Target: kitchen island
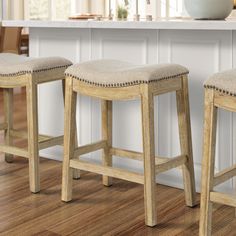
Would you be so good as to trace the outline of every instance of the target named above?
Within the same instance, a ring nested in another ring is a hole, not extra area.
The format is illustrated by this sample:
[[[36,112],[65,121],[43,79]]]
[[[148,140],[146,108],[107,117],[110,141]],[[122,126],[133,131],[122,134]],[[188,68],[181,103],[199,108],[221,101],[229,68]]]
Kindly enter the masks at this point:
[[[188,67],[190,71],[189,81],[192,130],[194,159],[197,185],[199,191],[202,151],[203,121],[203,108],[204,94],[203,83],[211,74],[232,68],[236,66],[236,20],[218,21],[198,21],[178,19],[174,20],[161,20],[150,22],[110,21],[3,21],[3,26],[20,26],[29,28],[30,42],[30,57],[63,56],[76,63],[96,59],[119,59],[139,64],[178,63]],[[155,111],[156,155],[173,157],[179,154],[178,127],[175,100],[175,94],[166,94],[155,99]],[[135,151],[142,151],[141,124],[141,118],[140,101],[129,101],[127,102],[114,102],[113,142],[114,146]],[[41,133],[53,135],[59,135],[63,133],[63,99],[60,81],[39,86],[39,128]],[[219,126],[217,135],[216,166],[216,172],[236,162],[236,151],[234,144],[236,140],[236,115],[222,110],[219,114]],[[100,137],[101,118],[100,109],[100,101],[88,97],[78,96],[77,118],[79,143],[84,144],[97,141]],[[157,176],[157,182],[176,187],[182,187],[182,175],[178,170],[173,170]],[[132,160],[128,161],[115,157],[113,165],[142,171],[142,164]],[[44,149],[41,154],[47,157],[60,160],[62,156],[62,148]],[[229,190],[234,186],[234,181],[229,181],[223,187]],[[85,157],[98,161],[98,153]]]

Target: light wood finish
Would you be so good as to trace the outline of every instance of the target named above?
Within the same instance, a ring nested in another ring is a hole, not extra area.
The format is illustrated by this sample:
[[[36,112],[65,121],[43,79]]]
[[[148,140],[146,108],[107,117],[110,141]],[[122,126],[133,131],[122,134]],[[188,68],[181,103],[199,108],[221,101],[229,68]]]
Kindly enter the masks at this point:
[[[146,225],[151,226],[155,226],[157,223],[156,200],[155,175],[156,177],[155,170],[155,154],[154,131],[154,101],[153,94],[149,90],[149,85],[142,85],[141,87],[142,95],[141,99],[142,107],[142,125],[143,139],[144,161],[144,193],[145,215],[145,219]]]
[[[112,101],[106,101],[102,100],[101,104],[102,118],[102,139],[105,140],[105,147],[103,147],[103,154],[102,158],[103,166],[107,167],[111,167],[112,165],[112,155],[110,154],[110,150],[112,147]],[[108,176],[103,175],[103,184],[106,186],[111,186],[112,184],[112,178]]]
[[[87,235],[91,236],[104,235],[139,235],[152,236],[156,235],[161,236],[195,236],[199,235],[199,204],[194,208],[185,207],[184,192],[180,189],[172,188],[161,185],[157,185],[157,198],[158,226],[151,228],[145,226],[144,222],[143,185],[142,185],[113,178],[113,187],[108,189],[103,187],[100,176],[96,174],[81,171],[81,181],[73,181],[73,202],[70,204],[64,204],[60,202],[61,192],[61,162],[40,158],[41,182],[42,189],[39,195],[29,195],[27,176],[28,176],[28,164],[26,159],[15,156],[13,163],[9,164],[4,161],[4,155],[0,153],[0,235],[5,236],[22,234],[26,236],[37,235],[43,236],[48,235]],[[234,209],[225,205],[214,204],[213,209],[213,221],[212,236],[234,236],[236,228],[236,219],[234,216]],[[26,120],[26,103],[24,90],[20,93],[14,94],[14,129],[26,129],[27,125]],[[17,138],[13,140],[17,146],[22,147],[27,146],[27,140],[22,140]],[[3,120],[3,106],[0,106],[0,119]],[[0,102],[2,105],[3,99],[2,93],[0,89]],[[197,200],[199,203],[199,194],[197,194]]]
[[[6,162],[13,162],[13,155],[18,155],[23,157],[28,158],[29,164],[29,172],[30,188],[31,192],[36,193],[40,191],[40,184],[39,161],[39,150],[51,147],[57,145],[63,145],[63,136],[55,137],[44,135],[38,135],[38,109],[37,94],[38,84],[41,84],[40,76],[36,73],[37,74],[29,75],[31,74],[17,76],[7,77],[0,77],[0,86],[3,90],[4,98],[4,121],[0,126],[0,128],[4,130],[5,135],[5,144],[0,146],[0,151],[4,152],[6,156]],[[26,87],[27,103],[27,117],[28,131],[16,130],[13,127],[13,88],[17,87]],[[28,139],[28,148],[20,148],[15,146],[13,142],[13,137],[24,139]],[[48,82],[58,80],[64,80],[64,77],[61,77],[61,72],[56,71],[52,78],[49,78],[46,74],[43,80]]]
[[[227,95],[217,92],[215,92],[214,99],[214,104],[215,106],[229,111],[236,112],[236,97],[231,96]]]
[[[13,127],[13,89],[4,89],[3,93],[4,95],[4,115],[5,123],[7,124],[7,128],[4,133],[5,143],[6,145],[11,146],[12,144],[12,139],[10,135],[10,131]],[[10,163],[11,162],[13,161],[13,155],[8,153],[5,153],[5,161]]]
[[[185,76],[170,80],[162,80],[155,83],[146,84],[117,88],[107,88],[90,85],[70,77],[66,77],[66,98],[65,119],[64,154],[63,171],[62,200],[66,202],[72,200],[72,184],[71,169],[75,168],[97,173],[103,175],[103,183],[106,187],[111,185],[111,177],[119,178],[137,183],[144,184],[145,219],[146,225],[151,226],[157,225],[156,188],[155,178],[157,174],[177,167],[184,166],[184,179],[187,205],[192,206],[196,205],[195,196],[194,169],[193,168],[191,134],[187,77]],[[173,158],[159,157],[155,157],[154,134],[154,95],[157,95],[170,92],[177,92],[177,100],[179,119],[181,151],[181,155]],[[136,99],[141,98],[142,109],[143,153],[126,150],[112,147],[112,100],[119,100]],[[72,138],[74,134],[75,126],[75,94],[77,93],[102,99],[102,140],[98,142],[77,148],[75,148]],[[144,174],[137,173],[112,167],[112,155],[143,161],[144,165]],[[103,166],[76,159],[76,156],[92,152],[103,148]]]
[[[234,195],[227,194],[218,192],[211,192],[210,195],[210,200],[213,202],[223,204],[234,207],[236,207],[236,196]]]
[[[80,170],[76,169],[74,169],[73,172],[73,179],[78,179],[76,180],[80,179]],[[65,88],[66,90],[65,85],[65,81],[63,78],[62,83],[63,96],[64,106],[65,104]],[[77,148],[78,144],[77,129],[77,124],[75,124],[75,131],[76,129],[75,136],[75,145]]]
[[[73,79],[67,77],[66,82],[65,103],[65,109],[64,130],[64,151],[63,168],[62,189],[62,200],[66,202],[71,201],[72,199],[72,175],[73,177],[72,169],[70,165],[70,159],[74,158],[75,144],[75,138],[76,116],[76,94],[73,90]]]
[[[29,158],[29,155],[28,150],[20,148],[14,147],[15,146],[4,145],[0,145],[0,152],[8,153],[12,155],[15,155],[27,158]]]
[[[232,165],[234,166],[225,169],[221,171],[214,176],[214,186],[216,186],[236,176],[236,165]]]
[[[28,85],[26,90],[27,98],[27,110],[28,132],[28,138],[29,142],[28,145],[29,157],[30,155],[29,162],[29,168],[30,184],[30,188],[31,192],[36,193],[40,191],[40,187],[39,166],[39,156],[38,135],[38,105],[37,98],[38,100],[37,86],[34,82],[31,77],[27,78],[29,79]]]
[[[180,166],[185,165],[188,160],[188,157],[185,155],[180,155],[182,156],[173,157],[175,158],[158,159],[157,160],[159,163],[161,160],[161,163],[156,164],[156,174],[160,174],[161,173],[169,170]]]
[[[207,236],[211,235],[212,227],[212,207],[213,203],[218,203],[236,207],[236,197],[228,194],[216,192],[213,191],[214,186],[216,186],[236,176],[236,164],[230,167],[223,170],[216,174],[214,174],[215,163],[215,159],[217,118],[217,109],[221,108],[229,111],[236,112],[236,98],[232,96],[216,91],[212,89],[205,89],[205,104],[204,137],[204,145],[203,160],[202,164],[203,168],[202,173],[202,190],[201,201],[200,224],[200,236]]]
[[[110,154],[116,156],[128,158],[132,159],[137,160],[143,161],[143,153],[131,151],[117,148],[115,148],[114,147],[110,149]]]
[[[215,154],[216,135],[217,119],[217,109],[214,105],[214,90],[205,89],[205,104],[204,127],[204,146],[203,150],[202,173],[202,178],[201,197],[201,201],[200,224],[200,236],[207,236],[211,235],[212,216],[212,203],[210,199],[210,193],[213,189],[214,181],[214,176]]]
[[[70,167],[75,168],[77,168],[81,170],[85,170],[91,172],[93,172],[99,174],[117,178],[133,182],[137,183],[142,184],[144,183],[144,179],[143,174],[135,173],[136,172],[126,171],[118,168],[114,168],[107,166],[102,166],[84,161],[76,159],[72,159],[70,162]]]
[[[107,144],[105,140],[101,140],[103,141],[99,141],[92,144],[90,144],[76,148],[74,151],[74,157],[75,157],[85,154],[89,153],[105,148]]]
[[[194,169],[193,157],[192,146],[192,137],[191,132],[190,113],[189,100],[188,89],[188,80],[186,76],[184,76],[182,82],[182,88],[176,92],[177,108],[179,128],[180,143],[181,151],[181,155],[186,155],[188,160],[184,163],[183,168],[184,184],[186,203],[188,206],[192,207],[196,205],[196,201],[195,197],[196,195]]]

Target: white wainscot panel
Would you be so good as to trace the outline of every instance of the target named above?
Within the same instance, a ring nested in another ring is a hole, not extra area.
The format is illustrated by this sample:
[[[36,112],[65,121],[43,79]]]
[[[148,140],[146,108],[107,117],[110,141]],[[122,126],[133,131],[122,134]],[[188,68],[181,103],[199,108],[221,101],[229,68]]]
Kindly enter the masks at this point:
[[[113,59],[122,60],[138,64],[153,64],[157,63],[157,57],[158,53],[157,48],[157,39],[158,35],[156,30],[111,30],[113,29],[105,30],[100,29],[92,31],[92,59]],[[142,142],[141,119],[141,106],[140,101],[136,100],[134,101],[130,101],[114,102],[113,111],[113,145],[117,147],[127,149],[129,150],[142,151]],[[100,110],[100,101],[93,99],[92,106],[92,138],[94,142],[100,138],[100,119],[101,115]],[[114,158],[114,164],[120,167],[126,167],[142,171],[142,163],[137,162],[125,159]]]
[[[204,94],[203,83],[209,76],[216,72],[228,69],[232,67],[232,35],[230,31],[225,32],[215,31],[175,31],[163,30],[160,32],[159,57],[160,62],[178,63],[187,67],[190,71],[189,81],[190,93],[190,104],[192,128],[193,146],[193,150],[195,166],[195,173],[197,182],[198,190],[200,185],[202,152],[203,132],[203,116]],[[160,97],[159,104],[158,113],[160,117],[159,122],[159,151],[160,155],[168,155],[173,156],[179,153],[178,127],[177,120],[175,94],[168,94]],[[216,165],[216,171],[231,165],[233,157],[232,154],[232,115],[230,112],[220,111],[219,116],[219,127],[217,136]],[[163,181],[177,174],[177,171],[170,171],[160,177]],[[182,175],[179,174],[175,181],[178,181],[177,186],[182,182]],[[229,181],[225,188],[230,189],[233,183]]]
[[[43,57],[56,56],[65,57],[75,63],[90,60],[90,30],[86,29],[73,30],[71,29],[47,29],[30,29],[30,57]],[[46,83],[39,86],[39,129],[40,133],[50,135],[59,135],[63,134],[64,120],[64,108],[61,81],[56,82]],[[78,130],[84,133],[83,138],[79,139],[81,143],[87,143],[92,139],[89,130],[85,126],[90,127],[91,112],[90,108],[90,99],[85,97],[79,97],[78,102],[77,111],[80,116],[78,114]],[[62,159],[62,149],[58,147],[44,150],[41,151],[41,155],[44,156],[55,159]],[[82,122],[83,126],[79,126]]]

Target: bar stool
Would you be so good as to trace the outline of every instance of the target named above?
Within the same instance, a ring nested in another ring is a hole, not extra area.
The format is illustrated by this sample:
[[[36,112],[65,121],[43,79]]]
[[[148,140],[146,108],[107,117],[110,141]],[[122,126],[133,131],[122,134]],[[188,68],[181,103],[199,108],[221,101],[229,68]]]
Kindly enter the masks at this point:
[[[144,185],[145,217],[147,226],[154,226],[157,224],[156,203],[156,175],[179,166],[183,166],[184,184],[185,188],[186,204],[191,207],[195,205],[195,186],[192,150],[188,90],[188,83],[187,78],[188,70],[182,66],[170,64],[143,66],[138,66],[125,62],[114,60],[100,60],[87,62],[69,67],[66,71],[65,125],[64,142],[64,156],[63,169],[62,192],[62,200],[67,202],[72,200],[72,168],[92,172],[103,175],[103,184],[106,186],[112,186],[112,177],[138,183]],[[180,134],[181,154],[173,159],[160,157],[155,158],[154,135],[154,96],[169,92],[176,92]],[[141,98],[142,108],[143,153],[119,149],[112,146],[112,100],[119,100],[138,99]],[[75,148],[74,141],[76,117],[76,97],[77,93],[102,99],[102,140],[92,144]],[[140,160],[144,162],[144,174],[112,167],[112,155]],[[95,151],[103,148],[103,165],[98,165],[76,158],[81,155]]]
[[[201,198],[200,221],[200,236],[207,236],[211,235],[212,215],[212,207],[213,203],[218,203],[236,207],[236,200],[235,196],[228,194],[214,191],[214,187],[228,180],[236,175],[236,167],[235,165],[220,172],[216,174],[214,173],[215,163],[216,134],[217,120],[217,113],[218,107],[229,111],[236,112],[236,69],[224,72],[218,73],[212,76],[206,81],[204,85],[205,89],[205,104],[204,133],[204,144],[202,166],[202,181]]]
[[[57,137],[52,137],[44,135],[38,135],[38,115],[37,92],[37,88],[38,84],[59,80],[64,80],[64,73],[66,68],[72,64],[71,62],[65,59],[56,57],[35,59],[6,53],[0,53],[0,88],[3,88],[4,98],[4,113],[5,119],[4,123],[0,125],[0,130],[4,130],[5,144],[0,146],[0,151],[5,153],[5,158],[6,162],[13,162],[13,155],[24,157],[29,159],[29,170],[30,188],[31,192],[36,193],[40,191],[39,162],[39,150],[57,145],[61,145],[63,142],[63,136]],[[27,103],[27,113],[28,133],[23,131],[14,130],[13,125],[13,87],[26,87]],[[28,138],[28,149],[24,149],[13,146],[13,137],[24,138]]]

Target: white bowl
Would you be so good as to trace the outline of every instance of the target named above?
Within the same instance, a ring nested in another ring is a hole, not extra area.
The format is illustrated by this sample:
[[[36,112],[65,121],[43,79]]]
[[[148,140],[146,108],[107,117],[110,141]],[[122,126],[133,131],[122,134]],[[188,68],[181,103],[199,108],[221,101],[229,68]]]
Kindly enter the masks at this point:
[[[228,17],[232,11],[234,4],[234,0],[184,0],[186,10],[191,17],[195,19],[204,19],[213,20],[220,19],[224,19]]]

